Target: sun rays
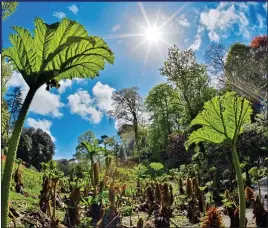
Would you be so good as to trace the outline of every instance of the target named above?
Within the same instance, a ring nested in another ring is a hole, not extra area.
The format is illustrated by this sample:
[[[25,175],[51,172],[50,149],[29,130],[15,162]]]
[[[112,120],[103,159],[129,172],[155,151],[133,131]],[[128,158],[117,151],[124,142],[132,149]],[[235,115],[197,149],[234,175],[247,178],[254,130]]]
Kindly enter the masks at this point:
[[[110,35],[105,37],[105,39],[114,39],[137,38],[137,37],[141,39],[140,43],[139,43],[132,48],[131,52],[134,52],[144,46],[148,47],[143,51],[145,52],[144,57],[144,63],[145,65],[150,53],[150,51],[154,46],[158,52],[161,59],[164,59],[164,54],[161,47],[165,46],[166,47],[170,47],[173,45],[169,41],[169,35],[174,34],[176,31],[169,31],[167,26],[178,14],[182,12],[186,5],[185,3],[174,13],[166,19],[160,23],[160,10],[157,12],[155,20],[153,21],[150,20],[142,2],[137,3],[144,20],[144,24],[140,24],[134,21],[131,21],[140,27],[141,31],[137,33],[129,33]]]

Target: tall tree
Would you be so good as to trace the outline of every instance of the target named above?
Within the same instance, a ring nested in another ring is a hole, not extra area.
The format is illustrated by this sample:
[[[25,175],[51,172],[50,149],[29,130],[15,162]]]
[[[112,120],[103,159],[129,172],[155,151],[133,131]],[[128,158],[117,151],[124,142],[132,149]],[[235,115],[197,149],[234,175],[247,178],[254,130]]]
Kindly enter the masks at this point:
[[[2,99],[7,89],[7,86],[8,82],[10,79],[12,75],[12,65],[6,62],[5,61],[3,57],[1,60],[1,83]]]
[[[109,114],[111,118],[115,119],[117,121],[121,121],[125,123],[130,124],[133,126],[134,131],[136,148],[138,153],[139,159],[139,163],[140,161],[140,151],[139,140],[138,129],[142,108],[142,99],[138,92],[138,88],[137,87],[133,87],[131,88],[126,88],[119,91],[114,91],[112,97],[113,102],[112,107],[113,105],[113,110],[111,110],[107,113]]]
[[[90,130],[88,131],[87,131],[82,134],[78,137],[78,144],[79,144],[84,141],[86,141],[92,143],[94,142],[96,138],[94,132]]]
[[[218,44],[212,43],[208,49],[206,53],[206,59],[209,66],[214,75],[217,75],[220,82],[222,82],[224,86],[228,87],[237,92],[241,95],[244,95],[253,102],[267,100],[267,93],[268,89],[267,74],[268,69],[267,62],[268,39],[267,36],[261,36],[253,38],[250,45],[238,43],[233,43],[227,50],[222,44]]]
[[[85,155],[87,152],[86,148],[82,146],[81,145],[82,142],[86,142],[92,144],[97,140],[93,131],[89,130],[90,131],[85,132],[78,137],[78,143],[76,149],[76,154],[75,152],[74,157],[78,160],[83,163],[84,162],[88,163],[86,158]]]
[[[150,146],[154,152],[154,153],[158,153],[167,147],[168,141],[168,136],[173,131],[178,129],[178,124],[177,124],[179,117],[178,106],[179,106],[178,102],[178,98],[176,93],[174,89],[169,85],[165,83],[161,83],[150,90],[148,95],[145,100],[145,105],[148,111],[151,118],[151,123],[149,129],[149,133],[148,137],[149,137]]]
[[[10,117],[10,118],[7,125],[10,130],[12,130],[15,123],[18,117],[20,110],[22,106],[23,99],[22,94],[21,87],[15,87],[11,92],[6,94],[7,98],[7,104],[9,109]]]
[[[1,77],[1,89],[2,93],[1,100],[1,140],[1,149],[5,149],[4,150],[6,154],[6,149],[8,146],[8,132],[9,128],[8,127],[8,123],[10,118],[10,114],[8,111],[8,107],[7,103],[4,99],[4,95],[7,89],[7,84],[11,77],[12,73],[12,66],[4,61],[4,58],[2,58],[1,61],[1,70],[2,68]]]
[[[166,76],[168,80],[175,88],[179,94],[179,101],[180,105],[184,110],[185,117],[183,122],[187,125],[197,114],[202,108],[204,102],[212,98],[215,94],[215,90],[209,87],[209,80],[205,66],[197,63],[194,51],[190,49],[183,51],[179,50],[175,44],[174,47],[171,47],[168,52],[168,59],[164,62],[164,66],[160,70],[161,75]]]
[[[13,13],[14,13],[18,5],[18,2],[13,1],[11,2],[8,1],[8,2],[3,1],[1,4],[2,18],[2,20],[8,19],[6,18],[8,17]]]
[[[24,128],[22,132],[22,136],[21,136],[17,154],[17,158],[19,158],[28,163],[32,165],[39,170],[41,169],[41,163],[44,162],[46,163],[51,160],[55,152],[55,146],[52,140],[50,135],[40,129],[28,128]]]
[[[10,115],[8,111],[8,106],[5,100],[2,99],[1,104],[1,149],[3,149],[5,154],[6,154],[6,150],[8,147],[8,139],[9,141],[8,133],[9,131],[8,124],[10,117]]]
[[[22,106],[18,119],[15,124],[12,136],[10,140],[5,167],[2,180],[2,207],[1,216],[2,220],[1,224],[3,228],[7,228],[8,208],[8,203],[12,170],[21,133],[25,119],[33,98],[37,90],[46,83],[50,87],[56,85],[57,87],[57,82],[63,79],[82,78],[93,78],[98,75],[100,70],[103,70],[107,62],[112,64],[114,61],[114,55],[102,38],[94,36],[88,36],[88,33],[82,25],[77,22],[65,18],[60,22],[50,24],[44,23],[43,19],[37,18],[35,22],[34,36],[26,29],[14,26],[13,28],[17,34],[10,35],[10,39],[12,46],[3,50],[2,55],[8,58],[20,73],[30,88]]]

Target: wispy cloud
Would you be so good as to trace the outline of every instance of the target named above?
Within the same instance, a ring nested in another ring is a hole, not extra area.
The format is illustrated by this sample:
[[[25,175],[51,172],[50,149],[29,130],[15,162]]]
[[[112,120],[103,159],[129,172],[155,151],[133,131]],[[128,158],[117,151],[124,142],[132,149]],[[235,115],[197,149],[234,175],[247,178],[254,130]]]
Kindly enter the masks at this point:
[[[190,23],[186,17],[184,16],[186,15],[181,15],[181,16],[177,18],[177,24],[184,27],[188,27],[186,28],[190,27],[191,24]]]
[[[113,32],[117,32],[120,28],[121,27],[118,23],[117,25],[115,25],[112,29]]]
[[[203,33],[204,29],[203,27],[199,26],[197,32],[197,34],[196,34],[194,42],[189,46],[189,49],[191,49],[195,51],[200,49],[201,44],[202,42],[202,38],[201,34]]]
[[[71,5],[67,8],[75,14],[77,14],[79,10],[77,6],[75,5],[77,4],[73,4]]]
[[[267,7],[268,9],[267,3],[267,1],[264,5],[263,3],[263,7],[266,11],[267,13]]]
[[[261,30],[264,26],[264,18],[259,14],[257,14],[257,19],[259,23],[259,27]]]
[[[66,17],[65,13],[63,12],[54,12],[53,15],[54,16],[60,19],[64,18],[65,17]]]
[[[227,38],[230,34],[232,30],[234,25],[237,25],[239,29],[238,35],[242,35],[245,39],[250,37],[250,33],[248,29],[249,21],[246,16],[245,13],[248,9],[247,5],[239,5],[238,7],[239,9],[236,8],[234,3],[225,2],[221,2],[215,9],[210,9],[201,13],[200,18],[202,26],[203,24],[207,28],[209,37],[211,41],[219,42],[222,36],[223,37]]]

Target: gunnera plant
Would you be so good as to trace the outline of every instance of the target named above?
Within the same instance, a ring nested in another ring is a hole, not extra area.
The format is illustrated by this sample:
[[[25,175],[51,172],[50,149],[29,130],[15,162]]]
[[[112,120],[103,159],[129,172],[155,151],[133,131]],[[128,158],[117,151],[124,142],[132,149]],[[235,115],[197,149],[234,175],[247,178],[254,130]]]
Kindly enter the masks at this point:
[[[201,227],[204,228],[223,228],[225,227],[223,221],[220,211],[215,207],[211,207],[207,210],[205,218],[203,220]]]

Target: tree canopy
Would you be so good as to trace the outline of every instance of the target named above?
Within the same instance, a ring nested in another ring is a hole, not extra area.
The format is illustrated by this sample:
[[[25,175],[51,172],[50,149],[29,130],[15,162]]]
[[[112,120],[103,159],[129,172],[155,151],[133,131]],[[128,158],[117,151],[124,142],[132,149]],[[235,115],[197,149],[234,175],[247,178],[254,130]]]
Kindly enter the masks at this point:
[[[8,19],[6,18],[8,17],[13,13],[14,13],[18,5],[18,2],[12,1],[6,1],[8,2],[3,1],[1,4],[3,5],[1,5],[2,15],[2,20]]]
[[[29,163],[39,170],[41,169],[41,163],[44,162],[46,163],[51,160],[53,156],[55,153],[55,146],[49,134],[40,129],[28,128],[24,128],[22,134],[19,145],[19,148],[17,154],[17,158],[19,158],[28,163]]]

